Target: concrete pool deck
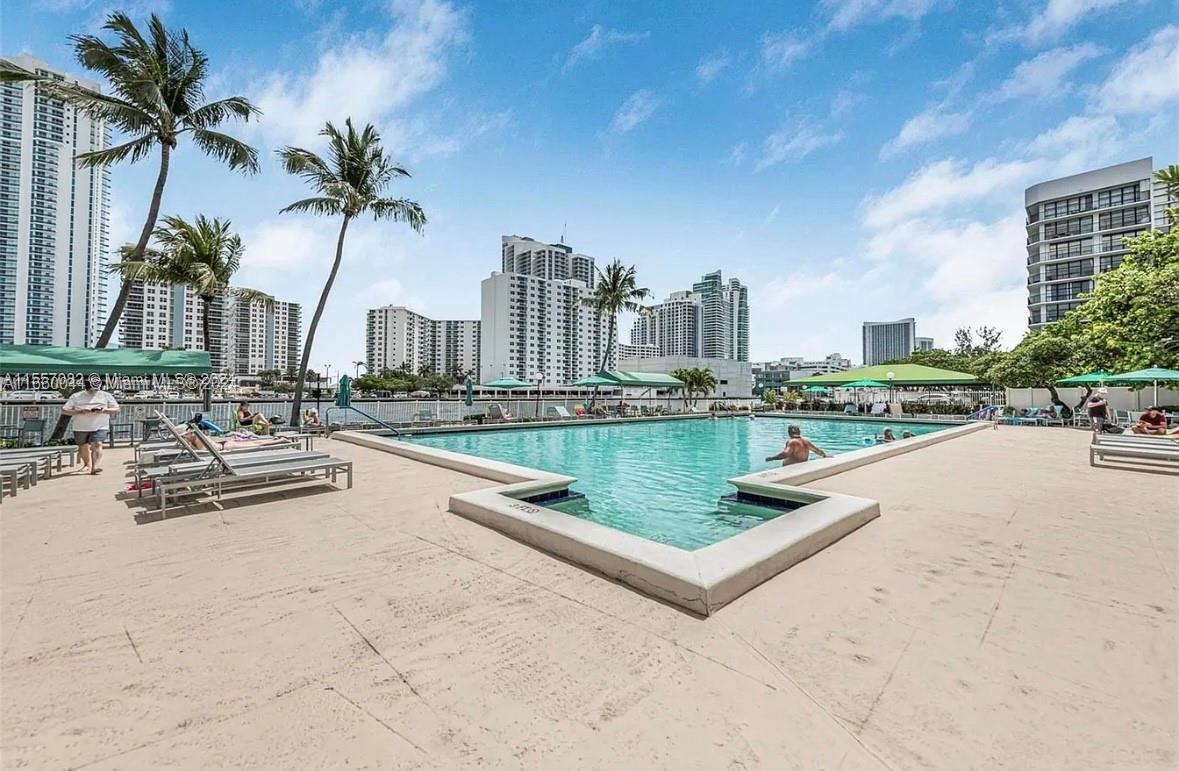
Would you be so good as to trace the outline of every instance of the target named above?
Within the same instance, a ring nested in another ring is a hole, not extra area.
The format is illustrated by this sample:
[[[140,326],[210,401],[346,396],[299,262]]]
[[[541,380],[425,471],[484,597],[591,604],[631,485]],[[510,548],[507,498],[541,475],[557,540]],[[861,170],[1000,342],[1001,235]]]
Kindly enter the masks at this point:
[[[691,616],[445,511],[450,494],[493,486],[485,480],[331,440],[319,445],[356,463],[355,489],[320,493],[313,489],[177,510],[168,520],[135,522],[135,510],[114,499],[115,465],[128,451],[111,452],[107,475],[53,479],[4,502],[0,518],[0,697],[3,767],[340,766],[419,768],[493,767],[1173,768],[1177,762],[1176,583],[1179,481],[1175,476],[1087,466],[1085,431],[1006,426],[981,432],[811,483],[815,488],[878,499],[882,516],[704,619]]]

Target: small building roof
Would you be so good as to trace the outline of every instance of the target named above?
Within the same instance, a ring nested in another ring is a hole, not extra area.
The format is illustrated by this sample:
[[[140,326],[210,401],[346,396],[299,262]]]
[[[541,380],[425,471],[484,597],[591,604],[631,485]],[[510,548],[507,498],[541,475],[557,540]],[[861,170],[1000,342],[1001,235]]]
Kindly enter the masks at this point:
[[[0,374],[110,374],[133,375],[168,374],[204,374],[213,372],[209,355],[206,351],[183,350],[150,350],[126,348],[85,348],[33,345],[0,345]]]
[[[978,384],[982,382],[973,374],[913,364],[897,364],[895,365],[877,365],[848,370],[841,372],[822,374],[787,382],[787,387],[818,385],[830,385],[839,386],[859,380],[874,380],[886,384],[891,383],[887,373],[893,373],[892,384],[897,386],[960,385]]]

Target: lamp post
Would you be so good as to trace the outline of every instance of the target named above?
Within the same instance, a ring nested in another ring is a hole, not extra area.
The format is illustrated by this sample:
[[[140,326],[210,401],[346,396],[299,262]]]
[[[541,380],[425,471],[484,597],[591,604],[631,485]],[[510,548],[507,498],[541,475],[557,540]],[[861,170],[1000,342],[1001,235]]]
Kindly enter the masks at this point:
[[[896,374],[892,371],[888,371],[886,375],[889,383],[890,397],[889,401],[890,406],[894,399],[894,393],[893,382]]]
[[[537,384],[536,405],[536,411],[535,416],[538,420],[541,418],[540,409],[541,386],[544,379],[544,372],[538,371],[532,375]]]

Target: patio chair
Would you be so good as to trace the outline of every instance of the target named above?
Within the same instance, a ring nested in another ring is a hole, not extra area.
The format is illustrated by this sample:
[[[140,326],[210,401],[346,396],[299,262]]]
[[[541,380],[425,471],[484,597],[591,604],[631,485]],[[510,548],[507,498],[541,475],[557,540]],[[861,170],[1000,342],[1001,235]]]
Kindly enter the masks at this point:
[[[188,494],[211,488],[215,496],[220,498],[225,486],[285,484],[319,479],[307,475],[323,472],[323,479],[329,479],[334,486],[337,481],[337,475],[342,472],[347,474],[347,488],[351,489],[353,481],[352,461],[305,452],[301,458],[281,457],[267,458],[267,462],[238,466],[225,456],[200,429],[194,431],[194,436],[214,460],[196,472],[183,471],[154,480],[154,488],[159,497],[161,516],[166,518],[168,495],[180,492]]]
[[[889,405],[883,402],[877,402],[872,405],[869,415],[873,417],[885,417],[888,415]]]
[[[414,413],[412,420],[411,425],[417,425],[424,424],[431,427],[436,421],[435,413],[431,410],[422,410]]]
[[[856,406],[852,404],[846,404],[844,407],[843,414],[848,415],[857,415],[858,413]]]
[[[0,463],[9,462],[15,462],[44,457],[49,458],[51,465],[55,466],[59,473],[62,469],[64,459],[68,456],[70,466],[75,465],[78,452],[76,445],[60,445],[54,446],[6,449],[0,451]]]
[[[513,416],[507,412],[497,403],[488,404],[487,413],[488,420],[500,422],[513,420]]]

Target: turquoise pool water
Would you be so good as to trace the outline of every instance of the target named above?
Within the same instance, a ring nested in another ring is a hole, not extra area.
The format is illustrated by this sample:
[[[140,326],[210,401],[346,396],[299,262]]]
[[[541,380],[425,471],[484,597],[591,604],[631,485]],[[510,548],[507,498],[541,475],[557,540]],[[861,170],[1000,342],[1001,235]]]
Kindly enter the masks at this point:
[[[790,423],[799,425],[804,435],[831,455],[864,448],[864,439],[880,434],[888,423],[813,419],[737,418],[580,425],[564,427],[422,435],[407,438],[414,443],[577,477],[572,489],[585,495],[585,499],[556,504],[552,508],[649,539],[693,551],[788,512],[721,499],[736,490],[725,481],[732,477],[781,465],[763,460],[783,448]],[[948,427],[937,424],[891,425],[898,435],[903,428],[922,435]]]

